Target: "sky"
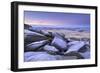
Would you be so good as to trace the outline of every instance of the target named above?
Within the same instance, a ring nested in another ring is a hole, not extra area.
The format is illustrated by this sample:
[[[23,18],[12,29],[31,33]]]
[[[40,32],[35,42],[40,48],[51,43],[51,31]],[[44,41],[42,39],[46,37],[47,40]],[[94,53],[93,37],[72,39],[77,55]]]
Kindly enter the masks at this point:
[[[90,27],[90,14],[86,14],[76,13],[68,13],[54,12],[46,12],[32,11],[24,11],[24,23],[26,24],[33,25],[48,26],[58,26],[69,27],[67,26],[72,27]]]

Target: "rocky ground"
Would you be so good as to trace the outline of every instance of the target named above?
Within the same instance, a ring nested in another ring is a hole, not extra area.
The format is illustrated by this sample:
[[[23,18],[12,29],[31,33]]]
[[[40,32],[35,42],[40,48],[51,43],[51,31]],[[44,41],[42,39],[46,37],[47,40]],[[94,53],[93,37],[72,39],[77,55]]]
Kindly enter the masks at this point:
[[[25,24],[24,29],[24,60],[25,62],[40,61],[44,61],[59,60],[66,60],[81,59],[89,59],[90,57],[90,43],[89,39],[85,38],[84,39],[82,38],[78,40],[71,38],[66,38],[65,34],[60,33],[56,32],[52,32],[48,31],[32,29],[32,27],[28,25]]]

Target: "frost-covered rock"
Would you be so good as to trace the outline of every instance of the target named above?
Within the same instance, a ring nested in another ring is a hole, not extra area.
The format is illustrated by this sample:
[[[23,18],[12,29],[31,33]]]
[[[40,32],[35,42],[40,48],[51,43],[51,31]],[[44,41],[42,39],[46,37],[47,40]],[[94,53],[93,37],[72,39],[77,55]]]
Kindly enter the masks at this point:
[[[47,45],[46,45],[42,48],[46,51],[54,52],[58,52],[59,50],[53,46]]]
[[[37,36],[46,37],[44,35],[39,33],[28,30],[25,29],[24,32],[24,34],[29,35]]]
[[[47,38],[47,37],[39,33],[30,31],[28,30],[24,30],[24,36],[25,42],[32,42],[37,41],[46,40]]]
[[[74,55],[70,56],[66,56],[60,55],[56,55],[56,59],[59,60],[70,60],[77,59],[77,56],[72,56]]]
[[[51,37],[52,35],[50,34],[52,33],[45,30],[41,30],[41,34],[43,34],[43,35]]]
[[[72,51],[64,54],[67,56],[76,56],[77,58],[75,59],[84,59],[84,58],[80,53],[75,51]]]
[[[51,33],[53,37],[58,36],[63,37],[64,39],[65,35],[62,33],[51,32]]]
[[[89,59],[90,57],[90,51],[86,51],[88,52],[80,53],[85,59]]]
[[[68,45],[69,46],[71,46],[77,43],[79,43],[79,41],[71,41],[73,42],[69,42]]]
[[[25,52],[24,55],[24,61],[26,62],[39,61],[47,61],[60,60],[68,60],[77,59],[77,56],[73,56],[72,54],[72,56],[68,56],[56,55],[51,55],[46,52]]]
[[[38,28],[39,29],[32,27],[30,27],[29,30],[35,32],[40,33],[41,35],[41,30]]]
[[[89,51],[89,46],[85,44],[85,45],[81,47],[78,51],[79,52],[83,53],[87,51]]]
[[[24,55],[24,60],[25,62],[38,61],[47,61],[56,60],[56,57],[45,52],[25,52]]]
[[[81,49],[85,44],[86,43],[82,41],[78,41],[76,42],[72,42],[69,47],[66,53],[68,53],[72,51],[74,51],[78,52],[80,49],[81,51]]]
[[[42,40],[44,41],[39,41],[31,43],[25,46],[25,51],[32,51],[37,50],[43,46],[48,43],[48,40]]]
[[[63,39],[64,38],[59,35],[55,35],[54,39],[52,40],[51,45],[55,46],[58,50],[59,48],[59,51],[66,51],[67,49],[67,42]]]

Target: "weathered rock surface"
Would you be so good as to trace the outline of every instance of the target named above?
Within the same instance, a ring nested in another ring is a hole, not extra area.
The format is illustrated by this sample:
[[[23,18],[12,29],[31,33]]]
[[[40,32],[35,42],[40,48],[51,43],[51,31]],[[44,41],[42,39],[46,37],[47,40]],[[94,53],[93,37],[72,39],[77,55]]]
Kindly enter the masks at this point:
[[[24,27],[24,52],[25,50],[24,56],[24,60],[25,62],[36,61],[44,61],[59,60],[65,60],[80,59],[89,59],[90,57],[90,39],[85,38],[81,38],[81,39],[73,37],[69,38],[66,38],[65,34],[57,32],[50,32],[43,30],[42,30],[38,28],[33,28],[32,26],[25,24]]]
[[[80,53],[85,59],[89,59],[90,57],[90,51],[87,51],[83,53]]]
[[[89,50],[89,49],[88,45],[85,45],[81,47],[78,51],[79,52],[83,53]]]
[[[84,47],[85,43],[86,42],[79,41],[77,42],[72,42],[69,47],[67,52],[65,53],[68,53],[72,51],[77,51],[75,52],[81,51],[79,52],[83,51],[81,49]],[[84,50],[84,49],[83,48],[83,50]]]
[[[41,30],[39,29],[33,28],[35,27],[30,27],[29,30],[33,32],[36,32],[41,34]]]
[[[55,35],[54,39],[52,40],[51,45],[55,46],[58,50],[59,48],[59,51],[62,51],[60,52],[68,50],[67,49],[67,42],[59,35]]]
[[[46,40],[47,38],[47,37],[39,33],[30,31],[28,30],[24,30],[24,39],[26,43],[34,42],[37,41]]]
[[[34,42],[25,46],[25,51],[32,51],[37,50],[48,43],[48,40],[42,40],[44,41],[40,41]]]
[[[56,57],[45,52],[25,52],[24,56],[24,60],[25,62],[38,61],[47,61],[56,60]]]
[[[75,51],[73,51],[66,53],[65,56],[76,56],[77,58],[75,59],[84,59],[84,57],[79,53]]]
[[[45,30],[42,30],[41,33],[42,34],[49,37],[52,37],[52,34],[49,32]]]
[[[46,45],[42,48],[46,51],[55,52],[59,52],[59,50],[53,46],[47,45]]]
[[[47,61],[60,60],[68,60],[77,59],[77,57],[75,56],[67,56],[55,55],[51,55],[46,52],[25,52],[24,55],[24,62],[28,62],[37,61]]]

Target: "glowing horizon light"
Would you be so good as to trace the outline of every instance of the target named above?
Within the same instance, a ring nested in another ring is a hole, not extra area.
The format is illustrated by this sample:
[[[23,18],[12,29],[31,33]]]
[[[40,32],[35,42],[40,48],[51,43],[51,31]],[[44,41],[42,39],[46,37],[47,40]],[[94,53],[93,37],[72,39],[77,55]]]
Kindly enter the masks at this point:
[[[90,14],[86,14],[74,13],[67,13],[53,12],[46,12],[32,11],[24,11],[24,22],[25,24],[34,25],[42,25],[43,26],[50,25],[55,26],[53,25],[58,26],[59,24],[59,26],[63,25],[61,26],[66,26],[70,24],[72,27],[75,26],[86,26],[90,27]]]
[[[34,25],[48,25],[46,24],[50,25],[59,24],[59,23],[52,21],[54,22],[49,21],[45,22],[47,21],[40,20],[36,21],[38,20],[31,20],[33,21],[27,20],[26,19],[25,24]],[[61,22],[61,24],[62,24],[62,23]]]

